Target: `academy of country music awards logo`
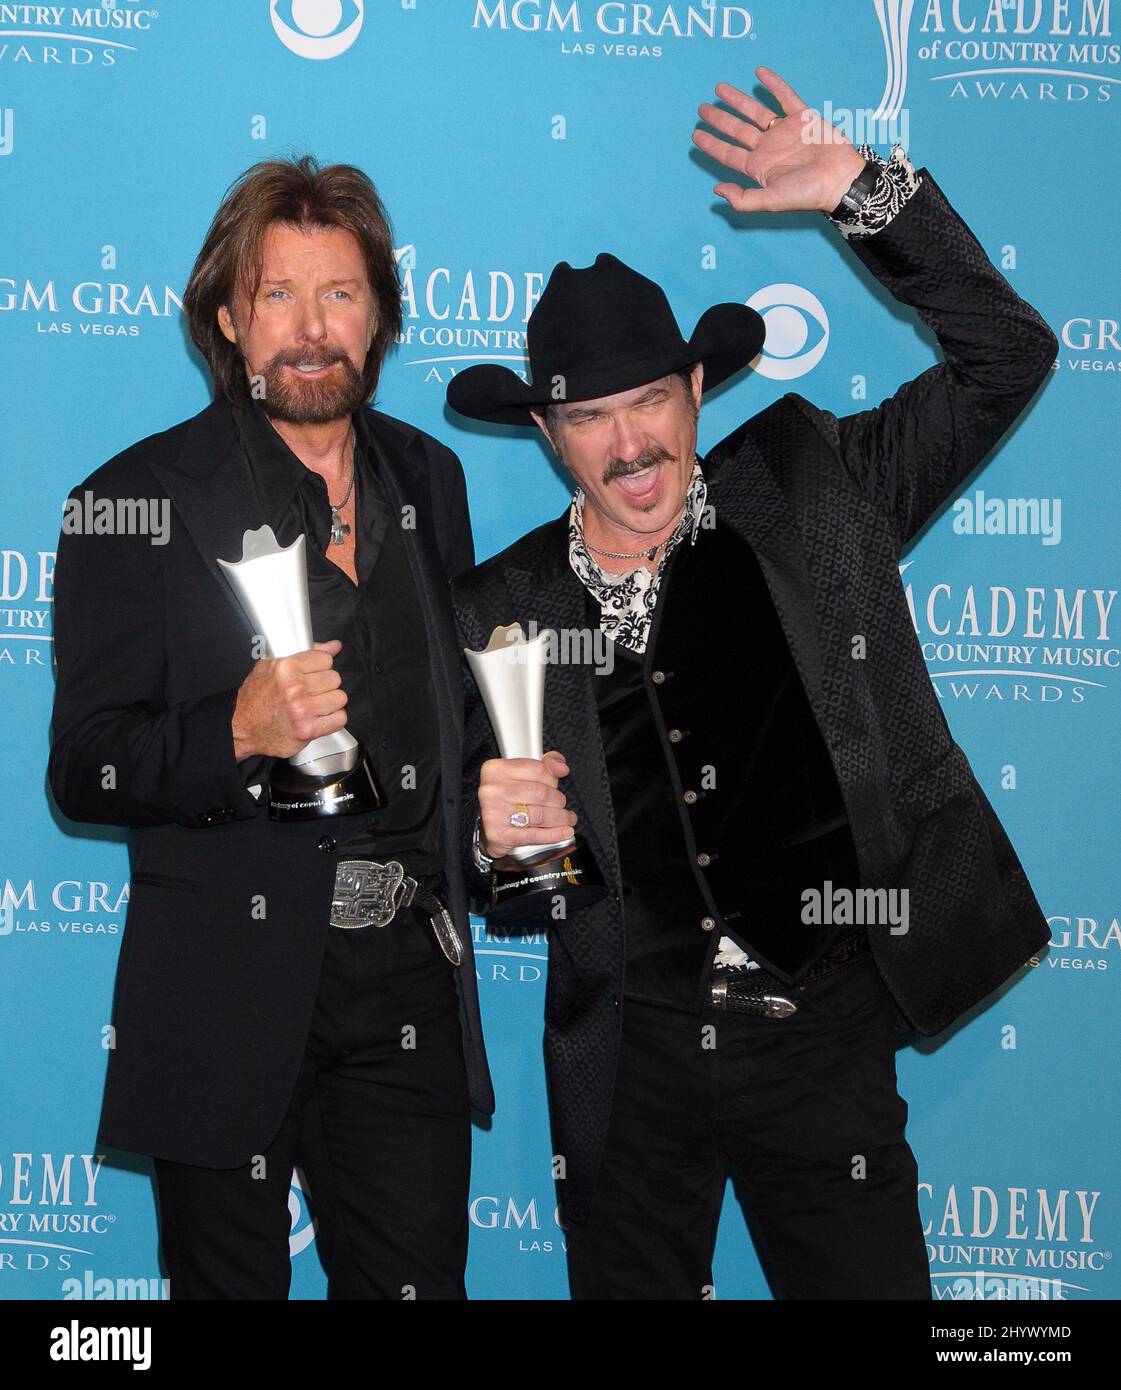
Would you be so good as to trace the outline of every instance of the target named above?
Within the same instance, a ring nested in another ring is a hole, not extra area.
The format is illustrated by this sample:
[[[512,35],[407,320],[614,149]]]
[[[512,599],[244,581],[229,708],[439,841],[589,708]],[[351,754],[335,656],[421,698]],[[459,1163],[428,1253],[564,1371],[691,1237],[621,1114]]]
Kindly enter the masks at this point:
[[[1081,1187],[993,1186],[985,1183],[937,1185],[920,1180],[918,1194],[935,1300],[1025,1300],[1062,1301],[1100,1297],[1101,1276],[1112,1260],[1112,1251],[1101,1247],[1095,1227],[1103,1215],[1103,1192]]]
[[[0,3],[0,64],[24,65],[76,69],[114,67],[128,55],[136,52],[159,19],[159,10],[132,0],[98,0],[87,4]]]
[[[526,325],[546,283],[543,270],[466,268],[427,264],[419,257],[415,244],[394,248],[402,292],[403,328],[398,340],[400,366],[421,370],[423,381],[441,386],[466,366],[481,362],[500,362],[526,378]]]
[[[478,983],[487,985],[536,984],[545,978],[548,956],[548,933],[543,927],[533,932],[512,927],[504,932],[499,926],[490,926],[481,918],[471,917],[472,942]]]
[[[53,549],[32,552],[0,547],[0,676],[6,669],[37,668],[50,671],[52,658],[51,611],[53,581],[56,553]]]
[[[947,99],[968,102],[1022,102],[1096,104],[1112,101],[1121,82],[1121,50],[1111,24],[1111,0],[869,0],[882,33],[888,73],[878,112],[881,119],[892,120],[903,108],[910,79],[926,77]],[[917,72],[911,65],[912,56],[918,60]]]
[[[12,1275],[53,1273],[63,1278],[75,1273],[102,1253],[102,1246],[117,1220],[115,1213],[103,1210],[98,1189],[105,1154],[44,1152],[37,1148],[0,1154],[0,1288]]]
[[[1121,660],[1116,631],[1121,620],[1116,588],[936,582],[923,573],[921,562],[907,559],[899,567],[910,615],[938,698],[945,702],[1002,702],[1012,705],[1082,705],[1095,693],[1114,684]],[[970,505],[976,519],[977,503],[973,498]],[[983,524],[974,534],[986,535]]]

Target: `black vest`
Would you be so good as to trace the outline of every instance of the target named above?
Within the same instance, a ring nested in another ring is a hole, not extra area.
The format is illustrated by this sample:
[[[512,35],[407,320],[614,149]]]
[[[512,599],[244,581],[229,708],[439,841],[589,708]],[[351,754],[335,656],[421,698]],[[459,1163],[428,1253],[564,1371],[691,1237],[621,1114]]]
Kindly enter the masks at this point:
[[[805,971],[843,928],[806,924],[804,892],[860,887],[859,872],[841,792],[766,584],[751,546],[720,522],[676,546],[663,576],[644,659],[614,647],[615,670],[595,677],[598,714],[611,785],[624,891],[627,995],[689,1010],[700,1008],[717,939],[728,934],[762,965],[788,981]]]

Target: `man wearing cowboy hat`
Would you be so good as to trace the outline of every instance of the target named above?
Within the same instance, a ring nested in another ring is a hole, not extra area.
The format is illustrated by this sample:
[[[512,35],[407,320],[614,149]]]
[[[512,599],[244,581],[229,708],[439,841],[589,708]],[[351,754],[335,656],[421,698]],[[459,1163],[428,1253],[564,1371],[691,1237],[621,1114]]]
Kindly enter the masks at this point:
[[[695,144],[760,188],[716,187],[737,211],[823,211],[876,278],[935,329],[944,358],[876,407],[839,418],[791,392],[750,418],[702,459],[695,454],[700,397],[760,353],[764,322],[739,303],[710,308],[686,343],[660,288],[606,253],[586,270],[558,264],[527,326],[532,385],[495,366],[474,367],[452,380],[448,402],[472,418],[540,427],[578,485],[569,510],[453,583],[463,645],[483,648],[497,625],[599,631],[612,643],[610,663],[556,665],[545,677],[545,759],[500,759],[482,699],[469,686],[465,773],[479,797],[463,823],[476,896],[485,900],[489,865],[517,846],[554,844],[579,829],[609,889],[601,902],[572,910],[551,929],[545,1054],[574,1298],[710,1298],[712,1249],[727,1176],[735,1175],[771,1288],[779,1298],[930,1298],[928,1268],[894,1059],[897,1030],[936,1035],[1015,972],[1050,935],[1014,850],[949,730],[928,676],[898,576],[899,554],[1019,417],[1052,364],[1058,345],[1046,323],[1002,278],[925,167],[916,172],[898,146],[888,162],[850,145],[769,69],[757,69],[783,116],[725,84],[716,93],[736,114],[705,104]]]

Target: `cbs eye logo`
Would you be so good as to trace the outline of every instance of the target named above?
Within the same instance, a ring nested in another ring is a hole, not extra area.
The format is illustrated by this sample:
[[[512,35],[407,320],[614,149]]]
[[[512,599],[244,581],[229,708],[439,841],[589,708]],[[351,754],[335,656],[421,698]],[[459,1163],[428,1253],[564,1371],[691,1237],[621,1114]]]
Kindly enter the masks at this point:
[[[290,51],[306,59],[323,60],[339,56],[354,43],[362,27],[364,16],[364,0],[270,0],[270,16],[275,33]]]
[[[806,374],[820,362],[827,348],[830,334],[828,317],[822,303],[813,293],[801,286],[789,283],[780,283],[763,287],[745,302],[762,315],[766,330],[764,349],[753,364],[754,370],[770,379],[789,380]]]

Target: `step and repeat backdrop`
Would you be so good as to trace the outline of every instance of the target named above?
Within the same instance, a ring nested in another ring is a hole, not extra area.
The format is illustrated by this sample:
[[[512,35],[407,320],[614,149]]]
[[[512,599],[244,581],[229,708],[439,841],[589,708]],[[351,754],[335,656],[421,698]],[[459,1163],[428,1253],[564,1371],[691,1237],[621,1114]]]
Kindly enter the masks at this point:
[[[765,314],[769,338],[757,364],[701,411],[701,451],[789,389],[841,414],[876,404],[938,359],[934,338],[911,310],[895,305],[821,216],[731,216],[711,192],[719,171],[690,145],[697,107],[725,79],[767,98],[753,71],[766,64],[850,136],[886,154],[897,140],[931,173],[1005,275],[1055,330],[1061,344],[1050,380],[987,465],[902,559],[901,580],[946,719],[1006,826],[1053,927],[1051,945],[1012,984],[944,1036],[899,1051],[935,1297],[1098,1300],[1121,1297],[1117,1077],[1121,960],[1118,767],[1121,316],[1117,123],[1121,97],[1121,7],[1106,0],[752,0],[745,4],[565,0],[116,0],[116,4],[0,4],[0,714],[5,795],[0,799],[0,1298],[44,1300],[163,1296],[153,1185],[145,1158],[97,1150],[95,1136],[106,1057],[102,1043],[129,896],[128,844],[121,832],[67,822],[44,784],[52,697],[52,570],[68,489],[129,443],[197,413],[209,400],[209,378],[185,331],[180,295],[210,219],[230,180],[259,158],[306,152],[366,169],[390,208],[406,304],[405,330],[385,369],[376,405],[437,435],[463,458],[480,560],[564,508],[569,490],[538,444],[515,430],[471,428],[444,407],[446,382],[472,362],[524,366],[525,323],[554,264],[612,251],[665,286],[686,336],[710,303],[746,300]],[[468,1290],[473,1298],[566,1299],[563,1231],[555,1219],[541,1041],[548,944],[543,936],[493,938],[475,923],[478,975],[499,1111],[475,1136]],[[771,1297],[731,1188],[718,1234],[717,1298]],[[291,1196],[294,1299],[322,1299],[326,1284],[314,1248],[314,1199],[294,1174]]]

